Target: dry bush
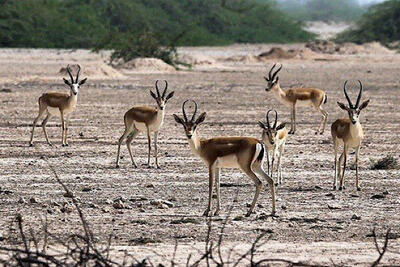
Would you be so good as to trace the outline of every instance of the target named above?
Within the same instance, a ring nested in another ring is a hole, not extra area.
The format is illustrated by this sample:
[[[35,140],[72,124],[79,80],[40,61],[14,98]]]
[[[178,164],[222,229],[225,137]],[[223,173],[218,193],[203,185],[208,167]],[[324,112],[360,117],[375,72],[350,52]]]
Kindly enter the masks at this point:
[[[399,169],[400,167],[398,161],[393,155],[388,155],[383,158],[376,160],[371,159],[371,170],[380,170]]]

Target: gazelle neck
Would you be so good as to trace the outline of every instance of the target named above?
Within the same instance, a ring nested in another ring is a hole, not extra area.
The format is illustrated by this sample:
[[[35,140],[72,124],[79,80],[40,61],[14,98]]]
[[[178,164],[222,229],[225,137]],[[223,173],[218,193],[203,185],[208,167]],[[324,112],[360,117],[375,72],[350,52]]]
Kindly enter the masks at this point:
[[[189,139],[188,137],[188,141],[191,149],[194,154],[199,155],[200,153],[201,148],[200,139],[197,133],[197,131],[194,131],[191,138]]]
[[[158,107],[157,109],[157,113],[156,124],[160,126],[161,127],[164,121],[165,110],[165,106],[162,110]]]
[[[68,101],[73,105],[75,105],[77,103],[78,95],[79,93],[75,95],[72,91],[71,89],[70,91],[70,95]]]
[[[364,135],[362,127],[359,121],[358,121],[354,124],[350,122],[350,133],[353,139],[363,139],[364,137]]]
[[[286,92],[282,90],[279,83],[278,83],[272,91],[276,99],[280,102],[287,105],[288,103],[287,99],[286,98]]]

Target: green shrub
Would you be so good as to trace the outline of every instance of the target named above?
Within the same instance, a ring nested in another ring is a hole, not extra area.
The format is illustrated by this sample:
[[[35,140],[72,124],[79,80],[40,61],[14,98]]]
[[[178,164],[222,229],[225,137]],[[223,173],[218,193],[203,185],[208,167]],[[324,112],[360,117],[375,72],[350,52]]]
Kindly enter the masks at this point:
[[[369,8],[369,9],[357,23],[355,28],[344,32],[337,37],[335,41],[342,42],[351,42],[362,43],[374,41],[378,41],[386,45],[391,42],[400,40],[400,0],[390,0],[376,5]]]

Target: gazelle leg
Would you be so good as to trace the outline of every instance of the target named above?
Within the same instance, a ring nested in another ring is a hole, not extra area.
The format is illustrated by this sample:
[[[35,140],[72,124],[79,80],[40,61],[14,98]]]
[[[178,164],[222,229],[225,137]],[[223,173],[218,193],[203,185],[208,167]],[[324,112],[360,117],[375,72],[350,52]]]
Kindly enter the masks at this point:
[[[154,153],[155,158],[155,162],[156,168],[160,168],[160,167],[158,163],[158,149],[157,145],[158,137],[158,132],[157,130],[154,134],[154,141],[155,155]]]
[[[290,129],[289,134],[294,134],[296,130],[296,108],[294,103],[292,107],[291,118],[291,131]]]
[[[255,194],[252,201],[249,211],[246,213],[246,217],[249,217],[253,212],[257,201],[261,190],[262,188],[262,182],[252,170],[250,166],[241,166],[241,168],[243,171],[243,172],[247,174],[255,184],[256,188]]]
[[[214,177],[215,169],[214,164],[210,164],[209,167],[209,187],[208,202],[207,209],[204,211],[203,216],[210,216],[210,213],[212,205],[212,196]]]
[[[267,172],[269,176],[270,174],[270,165],[269,156],[269,152],[270,151],[266,150],[267,165]]]
[[[347,155],[348,146],[346,145],[344,145],[344,149],[343,153],[340,158],[340,161],[342,161],[342,156],[343,158],[343,164],[342,177],[341,175],[339,190],[345,189],[344,180],[345,171],[346,167]]]
[[[273,180],[274,166],[275,156],[276,152],[275,154],[275,148],[273,151],[271,165],[271,171],[270,175]],[[277,184],[277,180],[275,184],[276,186]]]
[[[146,126],[147,135],[148,143],[148,162],[147,164],[150,169],[150,162],[151,146],[151,141],[150,130],[148,126]]]
[[[132,163],[135,168],[137,168],[137,165],[134,160],[131,148],[131,144],[134,138],[138,135],[139,131],[135,128],[128,136],[126,142],[128,150]]]
[[[326,124],[328,115],[328,113],[321,107],[323,106],[319,106],[318,108],[317,106],[317,110],[322,114],[322,118],[321,123],[318,129],[315,133],[316,134],[323,134]]]
[[[219,215],[220,209],[220,168],[216,168],[215,171],[215,187],[217,199],[217,206],[216,210],[214,214],[215,216]]]
[[[337,151],[337,143],[334,139],[334,152],[335,156],[334,161],[334,177],[333,190],[336,190],[337,186],[338,167],[341,168],[340,167],[340,163],[339,161],[339,166],[338,166]]]
[[[359,145],[356,149],[355,155],[355,159],[356,175],[356,185],[357,191],[361,191],[361,187],[359,185],[358,170],[358,162],[360,147]]]
[[[116,168],[119,168],[120,152],[120,148],[122,143],[127,136],[128,136],[131,131],[131,130],[126,127],[124,132],[122,136],[119,138],[118,145],[117,155],[116,164]]]
[[[68,134],[68,130],[69,126],[70,115],[67,115],[66,117],[65,128],[65,132],[64,141],[65,139],[64,143],[66,147],[67,146],[69,145],[67,141]]]
[[[274,180],[266,173],[265,172],[260,164],[255,163],[254,165],[253,163],[253,170],[263,178],[268,184],[270,188],[272,199],[272,215],[275,215],[276,211],[276,200],[275,189]]]
[[[34,131],[38,120],[40,119],[45,111],[46,107],[41,106],[39,102],[39,112],[38,116],[34,119],[33,126],[31,134],[31,136],[29,144],[31,146],[33,146]]]
[[[45,119],[44,119],[42,123],[42,127],[45,137],[47,143],[51,146],[52,146],[52,143],[49,141],[46,129],[46,125],[48,121],[51,117],[50,113],[49,115],[48,113]]]
[[[62,128],[62,146],[65,146],[64,140],[65,132],[65,123],[63,111],[60,108],[60,113]]]
[[[283,143],[280,147],[279,151],[278,162],[278,177],[277,177],[279,185],[280,184],[282,184],[282,176],[281,163],[281,159],[284,149],[284,145]]]

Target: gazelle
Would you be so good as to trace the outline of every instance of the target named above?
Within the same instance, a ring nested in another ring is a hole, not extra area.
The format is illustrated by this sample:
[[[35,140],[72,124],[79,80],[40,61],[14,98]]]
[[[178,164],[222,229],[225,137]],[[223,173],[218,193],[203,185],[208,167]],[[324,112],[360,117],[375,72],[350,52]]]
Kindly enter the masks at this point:
[[[348,112],[348,118],[337,119],[331,126],[331,132],[334,146],[335,160],[335,174],[333,187],[336,191],[337,179],[340,180],[339,190],[345,189],[344,182],[344,178],[347,156],[349,148],[355,148],[356,183],[356,187],[359,192],[361,189],[359,185],[358,172],[358,162],[360,146],[364,136],[363,130],[359,120],[360,111],[367,107],[369,103],[369,99],[365,101],[360,105],[360,101],[362,96],[363,88],[361,81],[358,81],[360,85],[360,88],[356,103],[354,106],[347,93],[346,87],[348,80],[344,84],[344,93],[348,102],[349,106],[339,102],[337,102],[340,108]],[[337,157],[338,146],[343,145],[343,151],[338,162]],[[341,175],[341,165],[343,161],[343,171]]]
[[[215,178],[215,187],[217,198],[217,207],[214,215],[218,215],[220,211],[220,168],[239,168],[252,179],[256,186],[255,194],[249,210],[245,216],[249,216],[253,211],[263,184],[262,180],[257,175],[257,174],[267,181],[270,187],[272,198],[272,214],[275,214],[275,187],[273,179],[263,171],[264,149],[264,144],[255,138],[247,137],[218,137],[201,140],[197,134],[197,127],[206,119],[206,112],[202,113],[196,120],[197,107],[197,103],[191,99],[195,107],[194,113],[189,121],[186,115],[185,104],[190,100],[186,100],[182,106],[183,119],[175,114],[174,117],[177,123],[182,124],[191,149],[193,153],[201,158],[209,168],[209,184],[208,205],[202,216],[210,216],[211,209],[214,178]]]
[[[67,84],[70,88],[70,94],[55,92],[51,92],[42,94],[39,98],[39,112],[38,116],[34,119],[31,135],[30,142],[30,146],[33,146],[33,140],[35,127],[38,120],[46,113],[46,116],[42,123],[42,128],[47,142],[51,147],[52,143],[49,141],[46,129],[46,125],[49,119],[53,116],[60,116],[62,125],[62,146],[68,146],[67,137],[70,115],[74,111],[76,107],[79,89],[81,85],[82,85],[86,82],[87,78],[79,81],[79,75],[81,68],[78,64],[78,69],[75,81],[71,73],[71,70],[68,64],[67,71],[70,77],[71,81],[66,80],[68,79],[63,78],[65,84]]]
[[[167,95],[168,83],[169,82],[165,81],[165,87],[163,92],[161,95],[158,86],[158,79],[155,85],[157,95],[150,90],[150,94],[155,100],[157,104],[157,107],[147,106],[135,106],[126,112],[124,116],[125,131],[119,140],[116,164],[117,169],[119,166],[120,146],[126,137],[126,142],[132,163],[136,169],[137,167],[131,149],[131,144],[134,138],[141,132],[146,131],[148,142],[148,167],[150,167],[151,140],[150,133],[154,131],[155,161],[156,168],[160,168],[158,162],[158,150],[157,143],[159,130],[162,126],[164,121],[165,109],[168,100],[172,98],[174,94],[174,90]]]
[[[276,110],[273,110],[275,114],[275,120],[272,127],[269,120],[269,114],[272,110],[268,110],[266,116],[266,122],[259,121],[258,124],[263,130],[262,135],[262,139],[267,148],[267,154],[266,152],[267,157],[268,173],[273,179],[274,162],[276,157],[278,161],[277,164],[277,179],[276,184],[281,184],[282,182],[281,158],[283,154],[286,141],[288,136],[288,132],[285,126],[287,123],[282,123],[277,126],[278,114]],[[269,151],[272,155],[271,164],[271,172],[270,168]]]
[[[277,75],[284,65],[281,65],[272,75],[272,72],[277,64],[275,63],[268,73],[268,77],[263,77],[268,83],[266,90],[268,92],[272,92],[275,98],[281,103],[291,108],[291,128],[288,134],[294,134],[296,130],[296,106],[305,107],[312,107],[318,112],[322,114],[322,121],[315,134],[323,134],[327,120],[328,114],[323,108],[323,104],[327,103],[327,96],[325,92],[319,89],[313,88],[293,88],[286,90],[282,90],[279,83],[279,78]]]

